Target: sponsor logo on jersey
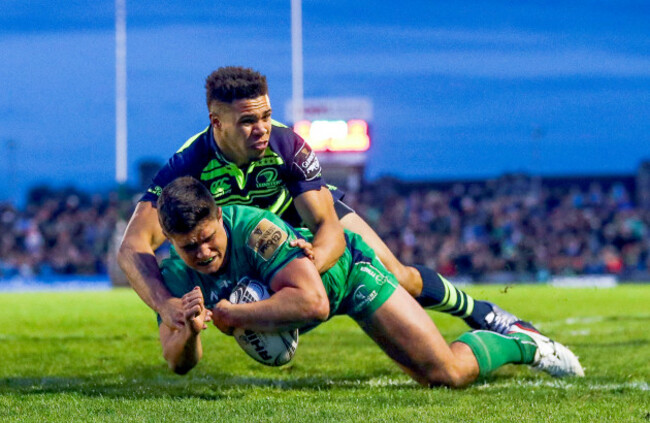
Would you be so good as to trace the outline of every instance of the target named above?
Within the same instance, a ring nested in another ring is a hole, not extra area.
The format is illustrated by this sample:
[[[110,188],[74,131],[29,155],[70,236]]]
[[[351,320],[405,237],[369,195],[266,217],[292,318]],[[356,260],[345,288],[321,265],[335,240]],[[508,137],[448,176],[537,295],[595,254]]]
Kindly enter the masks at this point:
[[[162,191],[162,187],[157,185],[158,186],[151,187],[147,189],[147,192],[151,193],[159,197],[161,195]]]
[[[357,312],[361,311],[366,305],[377,297],[378,293],[374,290],[367,292],[368,290],[364,284],[360,284],[356,289],[353,295],[354,301],[353,311]]]
[[[280,180],[278,180],[278,173],[276,169],[272,168],[267,168],[258,173],[256,177],[256,188],[265,188],[274,187],[281,184],[283,182]]]
[[[309,181],[314,179],[321,175],[321,167],[317,157],[310,147],[305,144],[297,154],[295,155],[294,160],[295,165],[297,166],[304,175],[306,180]]]
[[[231,186],[229,182],[228,183],[228,178],[222,178],[213,182],[210,187],[210,191],[215,198],[220,197],[231,191]]]
[[[222,277],[214,282],[216,287],[212,288],[209,293],[206,297],[206,305],[210,308],[217,304],[221,300],[220,294],[231,291],[235,284],[232,280]]]
[[[366,263],[360,263],[359,269],[360,271],[365,273],[372,277],[377,283],[381,285],[385,283],[387,281],[387,277],[383,274],[377,270],[377,269]]]
[[[266,261],[273,257],[275,251],[288,239],[288,234],[278,226],[264,217],[257,225],[249,237],[247,246],[257,253],[260,257]]]
[[[210,291],[209,299],[209,303],[208,304],[212,305],[216,305],[216,303],[218,303],[220,299],[218,293],[218,291],[217,291],[214,290]]]

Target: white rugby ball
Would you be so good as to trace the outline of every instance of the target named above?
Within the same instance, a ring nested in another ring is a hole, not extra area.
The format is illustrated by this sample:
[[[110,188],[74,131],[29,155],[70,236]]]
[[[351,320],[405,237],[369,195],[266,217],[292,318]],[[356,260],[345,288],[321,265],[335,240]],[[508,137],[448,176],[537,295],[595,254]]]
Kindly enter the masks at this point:
[[[237,328],[233,331],[233,335],[239,345],[250,357],[263,364],[271,366],[280,366],[289,362],[294,355],[298,344],[298,329],[281,332],[259,332],[247,329]],[[270,297],[269,293],[264,285],[257,281],[245,277],[240,280],[231,293],[229,300],[233,304],[254,302],[263,300]]]

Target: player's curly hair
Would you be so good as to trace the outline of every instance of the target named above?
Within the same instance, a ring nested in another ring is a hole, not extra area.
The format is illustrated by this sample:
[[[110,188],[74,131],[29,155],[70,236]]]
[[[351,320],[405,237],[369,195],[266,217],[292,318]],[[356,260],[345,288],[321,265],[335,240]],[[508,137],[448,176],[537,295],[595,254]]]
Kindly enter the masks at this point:
[[[205,218],[216,218],[220,217],[220,209],[215,203],[210,191],[200,182],[195,178],[188,176],[184,176],[174,180],[163,189],[161,194],[157,201],[159,221],[163,230],[167,234],[186,234],[194,230]]]
[[[219,68],[210,74],[206,79],[205,87],[206,89],[206,100],[208,109],[213,101],[218,101],[226,103],[231,103],[236,100],[243,99],[251,99],[268,94],[268,89],[266,77],[253,69],[233,66],[228,66]]]

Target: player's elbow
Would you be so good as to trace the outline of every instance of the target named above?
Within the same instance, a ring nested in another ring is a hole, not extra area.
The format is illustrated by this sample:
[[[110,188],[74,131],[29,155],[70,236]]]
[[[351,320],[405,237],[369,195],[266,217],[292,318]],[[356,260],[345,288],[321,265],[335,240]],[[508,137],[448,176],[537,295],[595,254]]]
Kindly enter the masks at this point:
[[[129,257],[132,257],[133,251],[127,240],[123,239],[121,243],[117,252],[117,262],[120,267],[123,271],[126,271],[127,264],[129,261]]]
[[[195,365],[182,364],[178,364],[168,363],[170,368],[175,374],[180,375],[186,375],[194,366]]]
[[[117,262],[124,271],[128,263],[132,262],[134,257],[139,249],[138,246],[143,243],[138,235],[131,233],[127,229],[127,232],[124,236],[121,242],[117,252]]]
[[[170,355],[164,354],[166,360],[168,364],[169,369],[176,374],[180,375],[184,375],[186,374],[195,367],[199,360],[195,360],[179,359],[171,357]]]
[[[306,303],[304,308],[307,320],[314,321],[325,321],[329,316],[330,310],[329,301],[327,297],[324,293],[312,293],[308,299]]]

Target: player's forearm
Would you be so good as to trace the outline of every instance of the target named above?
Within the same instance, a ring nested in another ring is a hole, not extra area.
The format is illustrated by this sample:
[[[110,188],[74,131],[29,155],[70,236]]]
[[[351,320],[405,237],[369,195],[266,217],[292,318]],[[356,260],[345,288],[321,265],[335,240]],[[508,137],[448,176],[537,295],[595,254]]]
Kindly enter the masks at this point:
[[[344,252],[345,248],[345,241],[342,227],[338,221],[334,222],[325,222],[319,226],[314,234],[312,242],[314,253],[314,264],[321,275],[328,270],[338,261]]]
[[[215,320],[220,319],[226,326],[246,328],[251,330],[272,332],[299,328],[309,324],[326,320],[329,314],[329,302],[326,296],[322,296],[318,293],[308,292],[299,289],[287,287],[279,291],[266,300],[252,303],[240,304],[218,303],[213,312]]]
[[[157,261],[152,249],[141,246],[137,246],[129,243],[125,240],[121,246],[117,257],[118,263],[125,274],[131,286],[145,303],[155,311],[159,313],[165,301],[169,299],[171,295],[162,282],[162,278]]]
[[[198,364],[202,356],[202,346],[200,336],[189,329],[189,327],[186,327],[182,330],[177,330],[169,335],[163,344],[163,355],[167,362],[171,370],[178,374],[185,374]]]

